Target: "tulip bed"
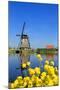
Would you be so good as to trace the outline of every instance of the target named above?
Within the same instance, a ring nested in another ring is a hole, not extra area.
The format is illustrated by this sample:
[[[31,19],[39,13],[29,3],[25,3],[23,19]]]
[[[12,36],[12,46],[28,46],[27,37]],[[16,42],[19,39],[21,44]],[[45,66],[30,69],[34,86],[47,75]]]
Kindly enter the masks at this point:
[[[20,66],[24,69],[27,69],[28,73],[28,75],[23,77],[24,76],[18,76],[14,82],[10,84],[10,88],[14,89],[15,88],[27,88],[36,87],[40,87],[53,86],[57,86],[59,83],[58,72],[58,68],[54,66],[54,61],[50,61],[46,60],[44,64],[43,70],[42,72],[40,67],[31,68],[30,65],[31,63],[30,62],[24,63]],[[27,68],[28,66],[28,70]]]

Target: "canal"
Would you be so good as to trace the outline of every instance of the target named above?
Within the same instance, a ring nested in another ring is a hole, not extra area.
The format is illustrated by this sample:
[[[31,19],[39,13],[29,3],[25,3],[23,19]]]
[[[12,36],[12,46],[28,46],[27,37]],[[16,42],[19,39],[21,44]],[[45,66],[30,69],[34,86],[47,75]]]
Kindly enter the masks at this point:
[[[17,76],[22,75],[22,71],[23,71],[21,68],[21,63],[25,62],[26,60],[31,62],[31,63],[30,67],[35,68],[36,67],[40,67],[42,72],[43,69],[45,60],[49,59],[47,60],[49,60],[53,59],[55,63],[55,65],[53,65],[58,67],[58,55],[54,55],[53,57],[48,55],[48,58],[46,55],[42,55],[43,60],[41,61],[36,57],[37,56],[33,54],[29,56],[21,56],[18,54],[11,54],[13,55],[9,55],[8,59],[9,57],[8,65],[9,63],[8,67],[9,66],[8,70],[9,74],[9,83],[14,81],[17,77]]]

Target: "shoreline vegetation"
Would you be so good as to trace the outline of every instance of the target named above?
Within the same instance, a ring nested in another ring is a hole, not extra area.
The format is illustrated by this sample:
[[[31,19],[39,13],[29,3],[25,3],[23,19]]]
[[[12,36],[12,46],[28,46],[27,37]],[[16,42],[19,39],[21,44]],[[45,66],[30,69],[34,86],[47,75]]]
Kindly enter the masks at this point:
[[[30,52],[27,53],[32,54],[36,53],[39,54],[37,53],[44,54],[58,54],[58,49],[56,48],[46,49],[48,48],[39,48],[35,49],[34,50],[32,49],[26,50]],[[16,51],[18,50],[20,53],[21,50],[19,48],[19,51],[18,49],[14,48],[8,48],[8,54],[16,54]],[[22,51],[24,51],[23,48]]]

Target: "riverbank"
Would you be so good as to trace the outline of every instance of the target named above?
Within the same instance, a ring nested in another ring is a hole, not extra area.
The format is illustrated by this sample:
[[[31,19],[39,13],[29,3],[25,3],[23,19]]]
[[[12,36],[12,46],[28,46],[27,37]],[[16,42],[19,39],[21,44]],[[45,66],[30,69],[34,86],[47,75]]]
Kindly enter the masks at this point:
[[[37,53],[44,54],[58,54],[58,49],[56,48],[49,49],[43,48],[39,49],[32,50],[32,49],[28,51],[29,50],[27,50],[29,54],[33,54],[35,53],[39,54]],[[9,48],[11,49],[8,49],[8,53],[11,54],[16,54],[17,49],[13,48]],[[22,50],[24,52],[26,52],[26,50]],[[17,51],[20,52],[22,51],[20,50]]]

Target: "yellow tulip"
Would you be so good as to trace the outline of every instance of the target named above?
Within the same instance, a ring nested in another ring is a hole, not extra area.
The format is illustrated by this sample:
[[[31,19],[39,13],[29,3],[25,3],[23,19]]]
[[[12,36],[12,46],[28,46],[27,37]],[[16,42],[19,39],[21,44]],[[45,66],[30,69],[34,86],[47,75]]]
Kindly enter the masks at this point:
[[[22,66],[22,68],[26,68],[26,63],[23,63]]]
[[[46,72],[42,72],[41,75],[41,79],[44,80],[46,76]]]
[[[46,81],[48,81],[52,78],[51,77],[50,75],[46,75]]]
[[[47,60],[46,59],[45,64],[49,65],[49,61]]]
[[[40,78],[36,76],[35,79],[35,81],[38,81],[39,79]]]
[[[36,83],[40,84],[41,86],[42,84],[42,80],[39,78],[37,78],[36,81]]]
[[[30,79],[30,77],[26,76],[28,77],[24,77],[23,81],[24,79],[24,83],[26,80],[28,82]]]
[[[40,84],[40,83],[36,83],[36,87],[42,86]]]
[[[22,80],[22,76],[18,76],[17,79],[18,80]]]
[[[54,85],[58,85],[59,83],[59,77],[57,75],[53,75],[53,79]]]
[[[11,83],[11,89],[14,89],[15,87],[14,83]]]
[[[42,80],[39,78],[38,82],[41,84],[42,84]]]
[[[39,54],[37,54],[37,57],[40,58],[42,56]]]
[[[35,68],[35,73],[38,74],[40,74],[40,68],[38,67]]]
[[[46,72],[42,72],[41,74],[42,76],[46,76]]]
[[[24,85],[23,84],[23,80],[20,80],[19,83],[20,86]]]
[[[48,72],[48,74],[52,75],[52,74],[56,73],[54,71],[54,67],[52,66],[50,66]]]
[[[27,86],[27,82],[25,81],[24,80],[23,86],[26,87]]]
[[[54,66],[54,61],[50,61],[50,65]]]
[[[17,79],[14,81],[14,85],[16,88],[19,83]]]
[[[27,75],[26,80],[30,80],[30,76],[29,78]]]
[[[30,62],[27,62],[27,66],[30,66]]]
[[[51,74],[50,75],[54,74],[54,67],[49,65],[44,65],[44,69],[49,73],[47,74]]]
[[[42,80],[41,79],[37,77],[36,80],[36,85],[37,87],[42,86]]]
[[[32,88],[34,86],[32,85],[28,85],[28,88]]]
[[[30,68],[29,68],[28,72],[29,70],[29,75],[34,75],[35,73],[34,69]]]
[[[53,81],[50,75],[47,75],[45,81],[46,86],[52,86],[53,85]]]
[[[35,83],[36,77],[35,75],[32,75],[31,80],[34,84]]]
[[[42,58],[40,54],[37,54],[37,59],[38,57],[41,61],[42,59]]]
[[[55,73],[58,74],[58,70],[56,66],[54,69],[55,69]]]
[[[45,77],[43,76],[41,76],[41,80],[45,80]]]
[[[31,80],[28,82],[28,88],[34,87],[33,86],[33,84]]]
[[[49,86],[53,86],[54,85],[53,80],[49,80],[48,85]]]
[[[44,83],[46,84],[43,86],[47,86],[49,81],[47,80],[46,79]]]
[[[44,68],[45,70],[49,70],[49,68],[50,66],[46,64],[45,63]]]

